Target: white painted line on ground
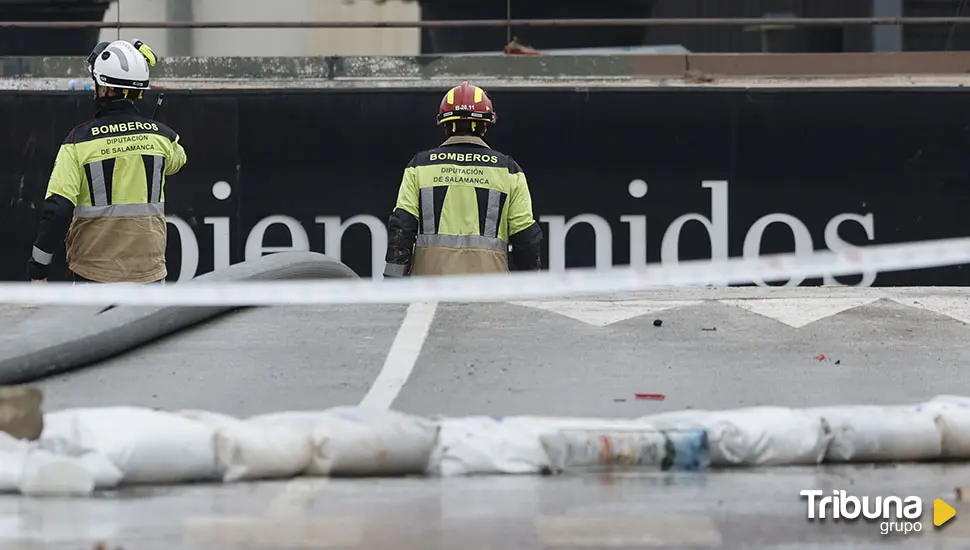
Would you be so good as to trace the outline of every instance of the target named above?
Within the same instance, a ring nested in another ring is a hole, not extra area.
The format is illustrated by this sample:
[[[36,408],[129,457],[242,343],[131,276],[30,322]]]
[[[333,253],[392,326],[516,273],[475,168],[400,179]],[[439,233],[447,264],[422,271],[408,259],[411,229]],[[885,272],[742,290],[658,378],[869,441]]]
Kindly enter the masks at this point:
[[[509,302],[510,304],[553,312],[593,326],[603,327],[640,316],[676,308],[693,306],[702,303],[702,301],[644,300],[624,300],[614,301],[592,300],[576,300],[572,301],[521,301]]]
[[[874,297],[848,297],[846,298],[773,298],[742,300],[718,300],[723,304],[737,307],[775,320],[795,328],[800,328],[819,320],[835,315],[844,311],[872,303],[878,299]]]
[[[924,310],[943,315],[964,323],[970,323],[970,297],[966,296],[934,295],[927,295],[923,296],[895,297],[889,298],[893,301],[902,305]]]
[[[437,302],[422,302],[409,305],[403,322],[393,342],[381,371],[360,404],[361,407],[389,409],[408,379],[420,354],[425,340],[428,335],[437,307]]]
[[[438,304],[432,303],[412,303],[408,308],[385,360],[383,367],[366,395],[361,401],[360,406],[385,410],[389,408],[407,381],[416,363],[430,330]],[[305,510],[308,503],[324,489],[327,480],[317,480],[305,478],[296,478],[287,483],[270,503],[264,513],[263,519],[292,516],[299,516],[301,510]],[[349,537],[352,541],[358,534],[358,527],[355,524]]]

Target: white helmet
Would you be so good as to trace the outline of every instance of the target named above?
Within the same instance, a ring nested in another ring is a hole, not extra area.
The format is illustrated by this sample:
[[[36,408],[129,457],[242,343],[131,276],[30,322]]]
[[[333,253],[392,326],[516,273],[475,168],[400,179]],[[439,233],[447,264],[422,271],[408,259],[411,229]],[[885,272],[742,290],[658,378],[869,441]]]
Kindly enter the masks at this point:
[[[145,90],[149,88],[149,62],[145,55],[133,44],[123,40],[119,40],[110,43],[96,56],[90,68],[96,85],[114,88]]]

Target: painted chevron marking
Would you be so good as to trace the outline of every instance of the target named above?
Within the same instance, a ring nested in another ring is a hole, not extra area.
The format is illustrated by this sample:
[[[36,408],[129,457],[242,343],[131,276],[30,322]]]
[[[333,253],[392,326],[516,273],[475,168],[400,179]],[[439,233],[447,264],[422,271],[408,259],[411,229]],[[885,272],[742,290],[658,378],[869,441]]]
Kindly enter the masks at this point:
[[[765,298],[742,300],[718,300],[719,303],[736,307],[770,318],[795,328],[800,328],[814,322],[839,313],[877,301],[879,297],[847,297],[845,298]]]
[[[970,296],[944,295],[917,295],[919,296],[901,297],[892,297],[891,300],[902,305],[933,312],[966,323],[970,323]]]
[[[538,301],[508,302],[515,305],[548,311],[594,326],[603,327],[637,317],[666,310],[691,306],[702,303],[704,300],[686,301],[646,300],[624,300],[620,301]]]

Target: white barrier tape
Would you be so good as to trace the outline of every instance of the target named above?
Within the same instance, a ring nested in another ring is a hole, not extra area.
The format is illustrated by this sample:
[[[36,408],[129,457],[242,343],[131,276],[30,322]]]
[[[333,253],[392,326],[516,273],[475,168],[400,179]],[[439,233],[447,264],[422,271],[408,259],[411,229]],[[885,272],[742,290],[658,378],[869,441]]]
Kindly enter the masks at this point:
[[[970,263],[970,238],[953,239],[863,247],[839,252],[820,251],[802,255],[790,254],[720,260],[695,260],[672,265],[653,264],[643,267],[620,267],[607,270],[575,269],[558,272],[521,273],[440,277],[417,277],[386,281],[360,280],[221,282],[195,281],[172,285],[99,284],[76,286],[66,283],[31,284],[27,283],[0,283],[0,303],[67,305],[131,305],[186,306],[224,305],[253,306],[326,304],[375,304],[429,302],[473,302],[518,300],[615,293],[674,286],[747,284],[754,280],[779,281],[799,277],[844,276],[870,271],[878,272],[937,267]]]

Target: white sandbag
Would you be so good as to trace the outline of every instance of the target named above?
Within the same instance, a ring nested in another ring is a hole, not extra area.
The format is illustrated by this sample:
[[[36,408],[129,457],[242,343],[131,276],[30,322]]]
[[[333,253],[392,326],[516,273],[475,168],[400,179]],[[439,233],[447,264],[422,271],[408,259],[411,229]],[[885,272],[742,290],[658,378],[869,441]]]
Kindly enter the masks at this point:
[[[20,482],[23,476],[24,469],[29,451],[29,449],[22,449],[18,450],[0,450],[0,493],[14,493],[19,492]]]
[[[951,459],[970,459],[970,407],[956,407],[939,409],[931,413],[941,437],[941,457]]]
[[[295,477],[307,470],[313,457],[314,446],[309,431],[292,426],[282,425],[264,425],[254,424],[243,421],[225,422],[216,432],[216,454],[219,467],[224,482]]]
[[[426,419],[393,411],[372,410],[354,407],[337,407],[326,411],[314,428],[313,435],[315,450],[314,459],[306,475],[353,476],[389,476],[422,475],[428,467],[430,456],[436,442],[439,428],[437,424]]]
[[[439,421],[440,429],[427,469],[428,475],[453,476],[492,474],[540,474],[552,472],[549,458],[538,437],[548,427],[484,416],[474,417],[446,418]]]
[[[960,405],[970,407],[970,397],[944,394],[936,396],[927,403],[947,403]]]
[[[763,406],[721,411],[688,410],[651,415],[640,419],[661,429],[706,429],[710,455],[710,464],[714,466],[816,465],[822,460],[831,437],[825,424],[818,415],[808,414],[801,410],[784,407]]]
[[[930,415],[933,419],[941,438],[941,458],[954,459],[970,459],[970,399],[957,396],[939,396],[930,401],[912,406],[915,411]]]
[[[115,466],[113,462],[103,454],[99,452],[87,452],[76,458],[80,463],[91,475],[94,481],[95,489],[109,489],[117,487],[121,482],[124,476],[121,470]]]
[[[175,411],[175,414],[193,420],[200,422],[214,429],[234,424],[241,421],[239,418],[224,414],[201,410],[190,409]]]
[[[542,433],[552,433],[559,430],[577,430],[608,431],[612,430],[631,431],[641,430],[649,426],[640,419],[606,418],[588,417],[554,417],[527,415],[505,417],[501,419],[503,423]]]
[[[18,486],[20,493],[27,496],[79,496],[90,495],[95,487],[95,478],[78,459],[72,457],[57,455],[41,449],[37,449],[28,454]]]
[[[329,413],[326,411],[284,411],[286,412],[271,413],[253,416],[246,419],[246,422],[255,424],[268,425],[284,425],[305,428],[308,432],[312,432],[321,419],[328,417]]]
[[[244,421],[233,416],[202,410],[179,410],[176,414],[203,423],[215,430],[216,459],[223,482],[296,477],[309,466],[313,451],[310,429],[303,429],[282,423],[276,424]]]
[[[81,456],[86,451],[99,452],[109,459],[123,474],[123,483],[175,483],[218,479],[213,428],[203,423],[173,413],[137,407],[106,407],[106,408],[72,409],[45,414],[45,428],[41,440],[46,448],[59,450],[62,454]]]
[[[857,462],[914,461],[940,458],[942,451],[942,437],[932,415],[911,406],[860,406],[821,407],[805,409],[808,413],[818,415],[829,425],[833,437],[825,457],[827,462]]]
[[[78,459],[83,466],[87,469],[94,479],[96,489],[110,489],[118,486],[123,478],[123,474],[120,470],[107,456],[100,452],[88,450],[73,442],[61,437],[49,439],[42,438],[34,444],[36,448],[60,456],[65,456]]]

